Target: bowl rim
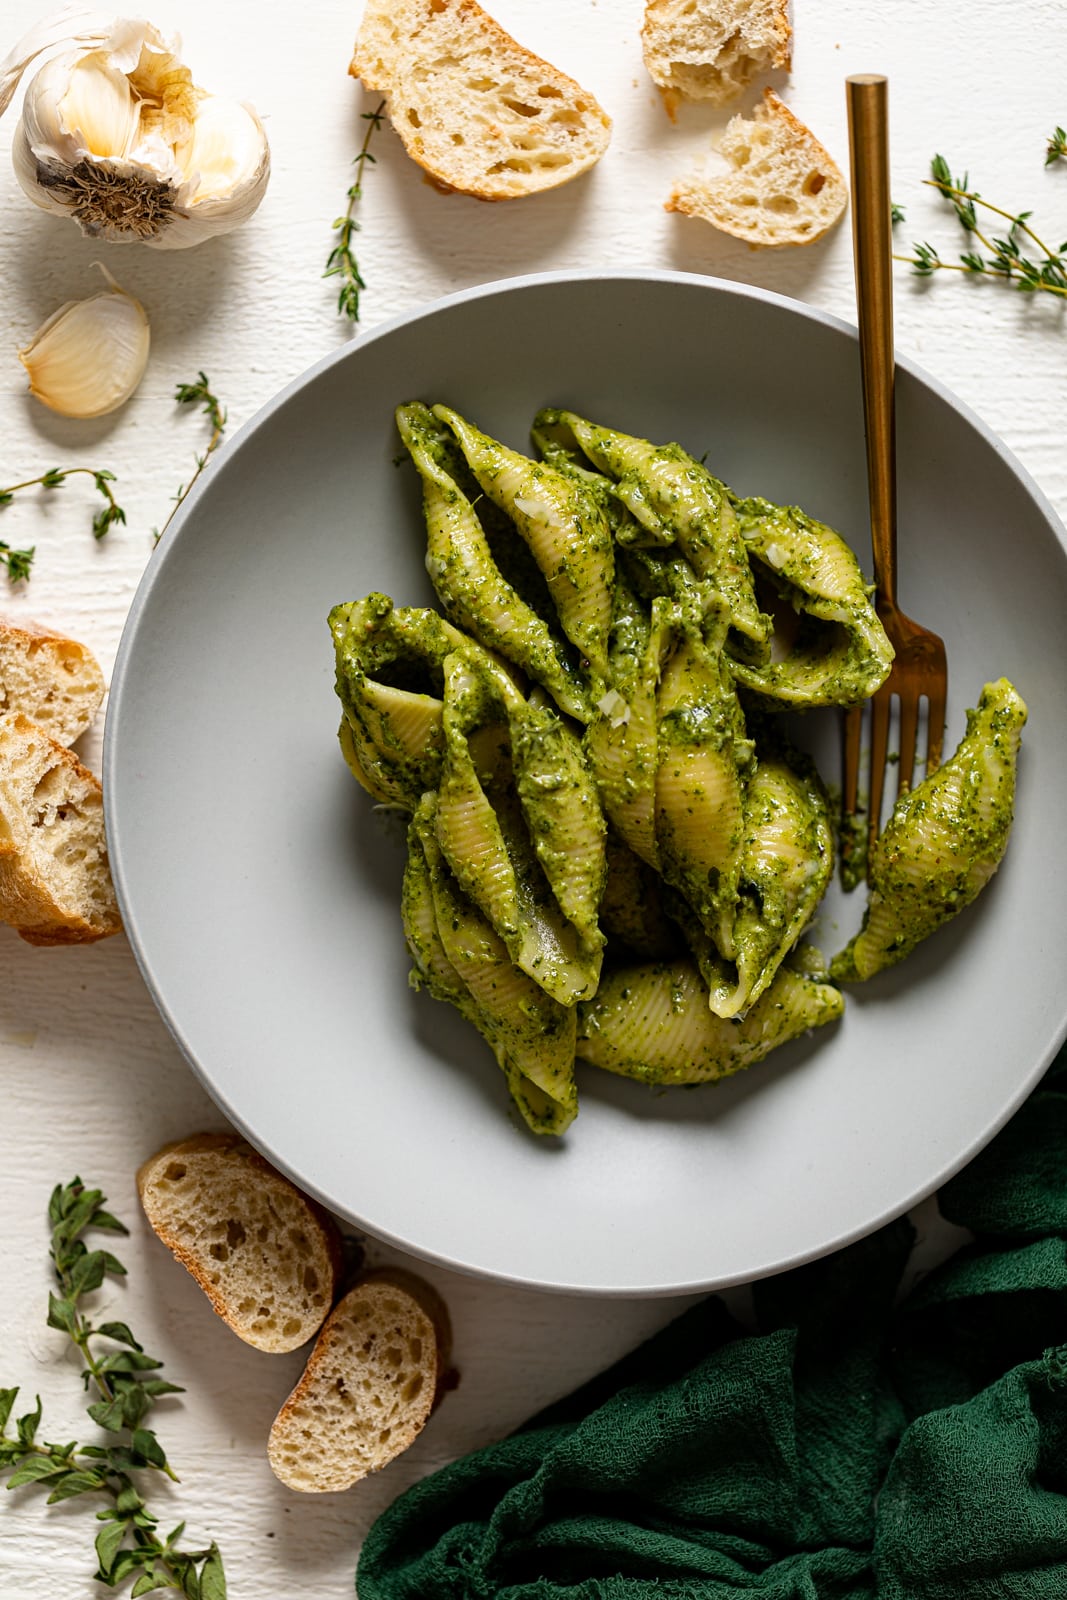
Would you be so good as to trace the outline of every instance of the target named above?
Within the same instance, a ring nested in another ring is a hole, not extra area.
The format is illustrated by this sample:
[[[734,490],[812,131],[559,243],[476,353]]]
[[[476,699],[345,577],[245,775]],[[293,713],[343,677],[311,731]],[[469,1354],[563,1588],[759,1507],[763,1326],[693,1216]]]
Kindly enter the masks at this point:
[[[348,1210],[265,1144],[194,1054],[166,1000],[144,943],[129,891],[112,796],[118,764],[119,725],[130,663],[143,615],[166,570],[170,551],[217,475],[217,468],[201,475],[174,514],[165,538],[154,548],[133,597],[122,630],[106,704],[101,771],[106,834],[111,869],[127,939],[151,999],[180,1052],[217,1107],[262,1154],[306,1193],[386,1244],[447,1270],[520,1289],[595,1298],[663,1298],[711,1292],[753,1282],[825,1257],[876,1231],[928,1198],[973,1159],[1008,1122],[1044,1074],[1067,1035],[1067,1014],[1054,1026],[1034,1068],[1022,1078],[1005,1107],[931,1178],[900,1202],[787,1259],[764,1262],[742,1276],[699,1278],[676,1284],[607,1287],[554,1281],[503,1272],[421,1246]],[[588,269],[541,272],[485,281],[400,312],[321,357],[277,391],[227,440],[223,460],[227,465],[280,408],[336,365],[358,359],[361,350],[398,330],[460,305],[534,288],[588,282],[675,284],[760,302],[822,325],[859,343],[857,326],[836,314],[763,287],[702,274],[654,268]],[[1045,493],[1002,439],[969,404],[923,366],[898,351],[895,365],[949,406],[980,435],[1037,507],[1067,560],[1067,530]]]

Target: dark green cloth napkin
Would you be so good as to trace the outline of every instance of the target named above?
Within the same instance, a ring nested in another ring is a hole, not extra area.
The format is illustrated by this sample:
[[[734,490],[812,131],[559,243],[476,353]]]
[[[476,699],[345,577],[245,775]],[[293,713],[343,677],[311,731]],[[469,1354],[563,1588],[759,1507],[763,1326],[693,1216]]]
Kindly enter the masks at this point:
[[[708,1600],[752,1594],[766,1600],[1067,1600],[1067,1048],[1007,1129],[939,1195],[944,1216],[971,1229],[976,1239],[895,1303],[914,1233],[903,1219],[835,1255],[756,1286],[757,1333],[746,1332],[715,1298],[698,1305],[609,1370],[511,1436],[432,1475],[401,1496],[372,1526],[355,1579],[359,1600]]]

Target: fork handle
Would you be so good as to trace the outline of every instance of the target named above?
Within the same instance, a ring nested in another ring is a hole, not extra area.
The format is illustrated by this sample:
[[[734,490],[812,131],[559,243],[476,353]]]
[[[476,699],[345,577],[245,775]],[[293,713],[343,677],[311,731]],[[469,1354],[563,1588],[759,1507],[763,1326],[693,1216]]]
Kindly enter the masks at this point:
[[[891,210],[888,150],[888,79],[878,74],[859,74],[846,79],[851,176],[853,238],[874,571],[879,611],[896,611],[896,495]]]

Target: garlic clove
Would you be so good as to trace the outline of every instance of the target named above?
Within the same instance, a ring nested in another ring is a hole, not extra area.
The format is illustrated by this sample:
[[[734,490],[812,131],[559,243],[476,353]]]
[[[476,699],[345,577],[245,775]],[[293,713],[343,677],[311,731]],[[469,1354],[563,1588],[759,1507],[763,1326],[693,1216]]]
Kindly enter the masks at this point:
[[[123,156],[138,124],[138,115],[129,81],[125,75],[111,68],[104,53],[95,52],[76,60],[69,69],[66,88],[57,104],[59,130],[75,139],[79,151],[96,157]]]
[[[206,96],[200,103],[188,142],[178,147],[175,153],[186,187],[182,202],[191,207],[231,192],[249,173],[258,170],[262,147],[262,127],[255,115],[239,103],[220,97]]]
[[[151,343],[148,320],[142,305],[107,274],[111,286],[84,300],[67,302],[48,319],[18,355],[29,376],[31,393],[49,408],[66,417],[85,419],[102,416],[118,408],[133,394],[143,376]]]
[[[204,96],[198,110],[193,140],[174,151],[176,159],[185,176],[177,195],[173,219],[167,228],[147,242],[161,249],[185,248],[211,236],[229,231],[254,214],[263,197],[270,177],[270,151],[262,123],[252,107],[220,97]]]

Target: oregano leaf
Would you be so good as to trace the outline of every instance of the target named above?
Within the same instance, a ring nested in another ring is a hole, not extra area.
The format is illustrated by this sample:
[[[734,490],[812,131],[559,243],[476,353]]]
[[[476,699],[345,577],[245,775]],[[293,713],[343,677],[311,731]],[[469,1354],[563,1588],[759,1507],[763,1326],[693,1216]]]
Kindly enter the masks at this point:
[[[84,1493],[95,1491],[106,1487],[106,1480],[97,1471],[74,1471],[68,1473],[57,1485],[46,1502],[50,1504],[73,1498]]]
[[[66,1472],[68,1468],[61,1462],[57,1462],[47,1456],[31,1456],[20,1464],[8,1479],[7,1488],[11,1490],[28,1483],[40,1481]]]
[[[140,1456],[151,1465],[161,1468],[166,1467],[166,1457],[154,1433],[146,1429],[137,1428],[132,1432],[131,1446],[134,1453]]]
[[[90,1292],[100,1287],[103,1282],[105,1274],[105,1252],[93,1251],[87,1253],[78,1260],[71,1273],[71,1288],[74,1295]]]
[[[208,1556],[202,1567],[200,1575],[200,1600],[227,1600],[227,1590],[222,1558],[217,1546],[213,1541]]]
[[[143,1348],[133,1335],[127,1324],[120,1321],[111,1321],[100,1324],[95,1330],[96,1334],[126,1345],[137,1351],[141,1351]]]
[[[48,1326],[73,1335],[76,1329],[76,1310],[73,1302],[69,1299],[57,1296],[50,1292],[49,1296],[47,1321]]]
[[[99,1208],[94,1211],[89,1225],[104,1231],[112,1231],[128,1236],[129,1230],[121,1221],[105,1210]],[[113,480],[113,474],[99,474]]]
[[[5,1428],[19,1390],[15,1388],[0,1389],[0,1434],[2,1434]]]
[[[25,1447],[33,1444],[42,1414],[41,1398],[37,1395],[35,1410],[20,1417],[17,1421],[17,1430],[19,1442]]]
[[[113,1520],[103,1525],[96,1536],[95,1545],[101,1575],[105,1578],[109,1575],[113,1564],[126,1534],[126,1524],[121,1520]]]
[[[118,1433],[125,1428],[123,1397],[119,1397],[109,1401],[99,1401],[87,1407],[88,1414],[99,1426],[110,1432]]]

